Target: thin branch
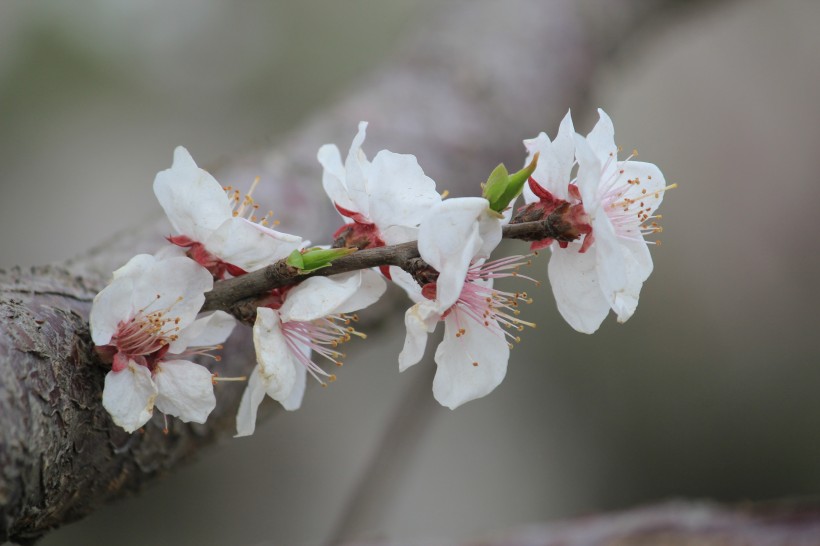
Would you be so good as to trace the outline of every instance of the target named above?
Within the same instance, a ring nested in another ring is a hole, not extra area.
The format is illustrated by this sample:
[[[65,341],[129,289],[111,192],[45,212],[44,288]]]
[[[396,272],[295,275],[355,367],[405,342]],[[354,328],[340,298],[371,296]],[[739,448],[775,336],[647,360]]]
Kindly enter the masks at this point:
[[[231,313],[241,320],[247,320],[255,315],[255,299],[262,297],[274,289],[294,284],[313,276],[328,276],[387,265],[400,267],[412,274],[427,265],[419,258],[418,246],[415,241],[402,244],[363,249],[337,259],[329,266],[309,273],[302,273],[283,259],[260,270],[238,277],[217,282],[212,291],[207,293],[202,312],[221,310]],[[571,241],[578,237],[571,232],[571,226],[563,221],[563,209],[558,209],[545,220],[505,225],[502,229],[504,238],[532,241],[550,238],[562,241]]]

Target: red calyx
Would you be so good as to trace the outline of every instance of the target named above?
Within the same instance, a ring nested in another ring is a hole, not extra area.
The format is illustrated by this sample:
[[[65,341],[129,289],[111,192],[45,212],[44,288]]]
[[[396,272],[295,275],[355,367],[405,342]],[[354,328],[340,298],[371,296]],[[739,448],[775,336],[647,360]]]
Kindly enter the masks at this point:
[[[247,273],[245,270],[233,264],[222,260],[206,250],[203,244],[193,240],[186,236],[181,235],[167,237],[168,241],[178,246],[189,249],[186,255],[208,270],[216,280],[220,280],[224,279],[227,273],[234,277],[238,277]]]

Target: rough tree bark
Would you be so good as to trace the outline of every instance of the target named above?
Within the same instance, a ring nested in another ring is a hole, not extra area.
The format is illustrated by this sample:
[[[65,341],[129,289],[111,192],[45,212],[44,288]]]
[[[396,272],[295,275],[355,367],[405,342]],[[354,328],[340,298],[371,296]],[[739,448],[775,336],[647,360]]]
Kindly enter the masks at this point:
[[[373,129],[366,146],[372,151],[384,147],[417,155],[428,174],[455,195],[469,192],[501,160],[514,167],[523,160],[521,139],[555,126],[568,107],[582,105],[595,70],[625,35],[632,34],[646,18],[673,1],[620,0],[587,13],[573,0],[518,0],[505,2],[466,0],[441,6],[439,16],[421,29],[403,51],[358,85],[348,97],[309,121],[274,148],[231,161],[215,174],[219,180],[249,180],[259,174],[268,186],[254,194],[260,202],[275,206],[284,229],[326,242],[338,222],[319,190],[320,170],[314,156],[319,145],[330,141],[345,149],[360,119],[369,120]],[[172,421],[169,435],[162,434],[162,417],[156,416],[141,433],[127,434],[114,425],[100,404],[105,368],[94,359],[87,323],[91,300],[107,281],[111,271],[137,252],[155,250],[170,230],[163,221],[152,221],[139,230],[121,234],[108,243],[64,265],[0,271],[0,420],[0,541],[32,542],[50,529],[77,519],[111,499],[136,490],[155,477],[167,471],[219,437],[232,434],[241,387],[221,384],[218,389],[218,405],[206,427]],[[235,334],[223,352],[220,375],[239,375],[250,370],[253,355],[247,332]]]

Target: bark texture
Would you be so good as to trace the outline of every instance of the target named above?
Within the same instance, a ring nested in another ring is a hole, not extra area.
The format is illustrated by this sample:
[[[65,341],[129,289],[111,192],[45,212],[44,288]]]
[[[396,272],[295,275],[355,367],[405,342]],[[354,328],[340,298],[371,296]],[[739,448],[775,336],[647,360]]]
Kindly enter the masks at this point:
[[[288,136],[276,147],[236,159],[215,172],[219,180],[250,180],[258,174],[267,184],[254,194],[258,201],[275,207],[284,230],[298,233],[318,242],[327,241],[339,222],[320,190],[320,169],[314,156],[320,144],[335,141],[345,151],[360,119],[371,121],[367,150],[389,149],[417,155],[429,176],[456,195],[473,192],[499,160],[516,167],[523,159],[521,140],[556,126],[568,107],[582,106],[595,70],[621,40],[667,1],[622,0],[585,12],[584,4],[569,0],[516,0],[505,2],[467,0],[442,4],[437,18],[424,24],[400,53],[353,89],[350,94]],[[112,271],[137,252],[154,252],[171,229],[159,218],[139,230],[118,235],[110,243],[62,266],[0,272],[0,420],[0,541],[32,542],[51,528],[76,520],[110,499],[134,491],[215,440],[233,434],[235,411],[244,386],[225,383],[217,387],[218,405],[206,426],[170,422],[170,433],[164,436],[162,418],[156,414],[140,433],[127,434],[113,424],[100,403],[105,369],[94,357],[87,324],[92,297],[105,285]],[[221,375],[239,375],[251,369],[253,353],[248,331],[234,333],[217,368]]]

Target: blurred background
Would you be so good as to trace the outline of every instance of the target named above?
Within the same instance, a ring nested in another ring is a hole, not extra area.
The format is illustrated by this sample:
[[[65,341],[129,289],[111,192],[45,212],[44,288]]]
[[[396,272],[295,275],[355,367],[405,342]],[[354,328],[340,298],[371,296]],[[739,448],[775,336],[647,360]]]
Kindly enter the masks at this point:
[[[400,335],[380,335],[348,351],[350,364],[333,388],[309,390],[303,410],[266,421],[251,439],[223,443],[136,497],[120,501],[48,536],[42,545],[103,543],[134,544],[320,544],[334,537],[466,539],[520,525],[677,498],[713,499],[728,502],[817,495],[820,491],[820,349],[817,344],[820,265],[818,206],[820,202],[820,2],[747,0],[703,5],[648,28],[625,42],[592,88],[593,104],[605,108],[615,121],[617,142],[627,151],[637,146],[642,160],[657,163],[679,188],[665,196],[663,246],[654,248],[655,272],[644,286],[638,313],[624,326],[609,318],[597,336],[578,335],[560,320],[547,285],[532,291],[538,303],[525,311],[539,325],[513,353],[507,378],[494,394],[452,412],[434,405],[430,388],[413,390],[431,377],[432,367],[420,365],[399,376],[395,359],[403,341]],[[214,164],[254,147],[267,146],[382,62],[434,11],[435,3],[401,0],[333,2],[97,1],[78,3],[5,0],[0,13],[0,267],[60,262],[161,211],[150,189],[156,171],[169,167],[174,145],[185,144],[200,164]],[[596,120],[593,108],[574,114],[578,130],[585,133]],[[402,315],[396,311],[383,328],[400,331]],[[544,255],[533,267],[546,268]]]

